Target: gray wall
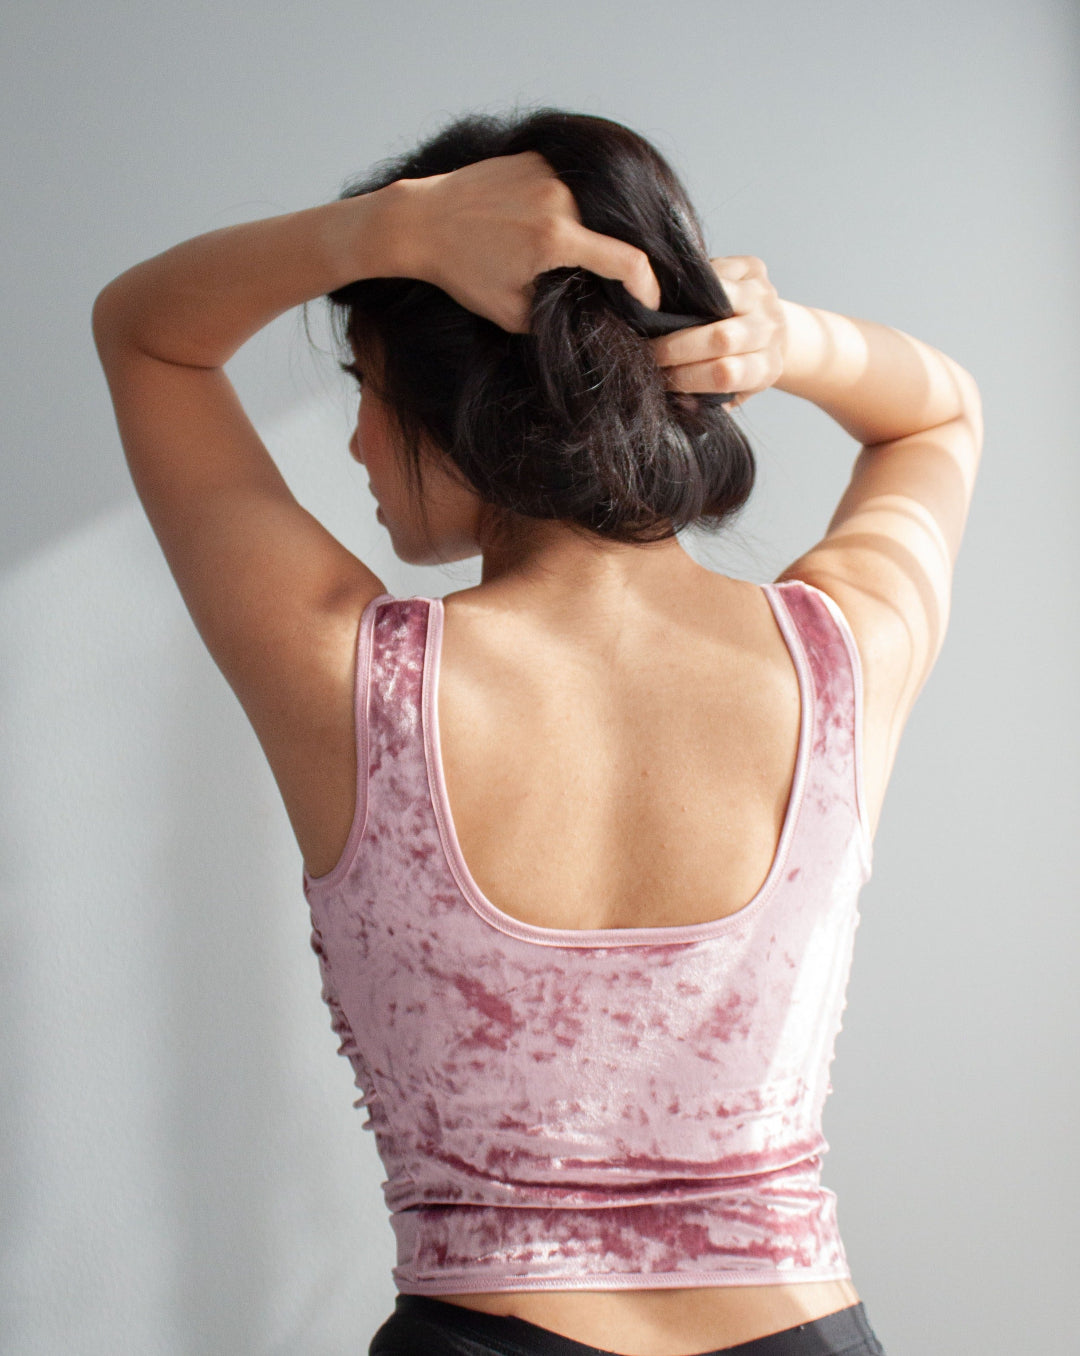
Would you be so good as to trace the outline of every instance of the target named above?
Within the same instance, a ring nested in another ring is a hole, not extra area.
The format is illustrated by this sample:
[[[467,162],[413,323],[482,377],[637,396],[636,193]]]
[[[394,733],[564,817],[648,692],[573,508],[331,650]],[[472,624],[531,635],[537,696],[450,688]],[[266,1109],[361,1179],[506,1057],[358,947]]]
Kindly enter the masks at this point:
[[[857,1287],[892,1356],[1056,1350],[1076,1325],[1076,897],[1071,832],[1076,818],[1077,678],[1077,10],[1064,0],[867,3],[406,3],[29,5],[7,6],[4,69],[3,557],[2,877],[3,1349],[23,1354],[359,1353],[393,1303],[391,1238],[379,1188],[383,1175],[320,1001],[295,844],[267,767],[240,708],[200,644],[131,489],[88,331],[93,295],[122,268],[197,232],[330,199],[346,177],[468,109],[540,101],[616,117],[651,137],[676,160],[705,216],[712,252],[759,254],[785,297],[897,325],[941,347],[974,371],[984,394],[987,441],[945,649],[910,723],[881,822],[826,1118],[827,1166]],[[344,455],[350,397],[329,361],[309,351],[294,312],[253,340],[229,370],[298,496],[398,592],[443,593],[476,581],[475,563],[425,572],[390,557],[360,471]],[[707,554],[715,567],[765,581],[822,534],[856,446],[812,406],[768,391],[745,410],[761,461],[761,486],[732,540]]]

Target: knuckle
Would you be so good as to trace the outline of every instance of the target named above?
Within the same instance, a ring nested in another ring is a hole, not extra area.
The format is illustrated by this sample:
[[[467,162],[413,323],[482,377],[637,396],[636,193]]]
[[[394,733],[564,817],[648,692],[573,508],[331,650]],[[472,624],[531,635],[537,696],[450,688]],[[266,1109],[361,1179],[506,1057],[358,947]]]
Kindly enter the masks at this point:
[[[565,228],[563,219],[554,214],[544,213],[537,216],[533,225],[535,247],[543,268],[551,267],[565,244]]]
[[[574,202],[572,192],[564,182],[552,173],[550,177],[546,177],[540,181],[537,187],[537,195],[541,207],[557,215],[566,211]]]

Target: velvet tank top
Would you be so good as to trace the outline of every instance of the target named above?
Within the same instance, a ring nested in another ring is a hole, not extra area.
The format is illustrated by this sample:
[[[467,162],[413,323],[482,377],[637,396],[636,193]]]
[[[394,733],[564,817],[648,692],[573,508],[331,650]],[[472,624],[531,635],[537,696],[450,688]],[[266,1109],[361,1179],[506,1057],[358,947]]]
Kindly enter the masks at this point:
[[[323,991],[341,1054],[349,1058],[387,1178],[381,1185],[396,1239],[394,1282],[402,1294],[757,1285],[850,1279],[832,1191],[822,1186],[822,1114],[851,965],[860,889],[870,875],[871,849],[861,778],[861,670],[852,632],[836,604],[814,586],[791,580],[763,587],[798,673],[802,715],[793,782],[775,858],[758,894],[731,917],[689,925],[587,930],[548,929],[518,921],[495,907],[472,880],[457,841],[441,765],[436,701],[444,612],[440,598],[379,596],[366,606],[358,627],[356,683],[357,797],[351,832],[337,866],[318,878],[302,874]]]

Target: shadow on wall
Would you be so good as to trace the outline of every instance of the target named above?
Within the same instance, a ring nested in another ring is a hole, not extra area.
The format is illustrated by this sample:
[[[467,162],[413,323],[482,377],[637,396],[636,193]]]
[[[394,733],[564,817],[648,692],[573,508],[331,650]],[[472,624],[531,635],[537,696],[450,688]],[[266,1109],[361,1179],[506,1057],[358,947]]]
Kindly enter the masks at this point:
[[[197,636],[140,506],[132,502],[26,562],[0,585],[0,629],[6,641],[2,771],[4,985],[2,1067],[5,1107],[5,1330],[19,1353],[143,1351],[336,1352],[369,1336],[392,1309],[393,1243],[380,1188],[382,1173],[322,1003],[297,850],[272,776],[242,710]]]

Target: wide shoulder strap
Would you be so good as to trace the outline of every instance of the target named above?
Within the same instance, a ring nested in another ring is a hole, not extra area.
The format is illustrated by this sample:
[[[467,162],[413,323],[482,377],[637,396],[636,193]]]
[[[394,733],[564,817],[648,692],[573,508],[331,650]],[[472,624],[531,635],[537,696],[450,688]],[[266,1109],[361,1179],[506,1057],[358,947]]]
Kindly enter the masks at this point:
[[[422,753],[422,702],[429,616],[432,600],[418,597],[397,598],[388,597],[374,602],[366,713],[368,769],[369,779],[377,774],[386,760],[399,758],[408,746],[419,746]]]
[[[866,808],[863,765],[863,679],[861,662],[851,627],[836,601],[812,584],[790,578],[772,586],[778,592],[797,632],[813,687],[814,699],[814,735],[813,754],[823,784],[818,791],[841,795],[848,799],[862,838],[862,849],[868,872],[872,853],[871,833]]]

